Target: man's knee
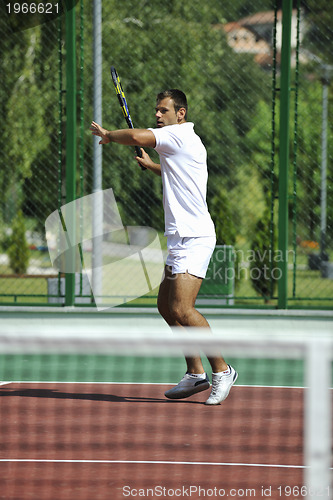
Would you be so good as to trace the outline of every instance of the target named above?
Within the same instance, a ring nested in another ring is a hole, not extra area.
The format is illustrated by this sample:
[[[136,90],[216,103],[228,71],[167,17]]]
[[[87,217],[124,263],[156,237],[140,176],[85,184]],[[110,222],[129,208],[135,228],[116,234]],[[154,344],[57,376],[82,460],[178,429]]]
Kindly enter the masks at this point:
[[[169,304],[169,312],[174,321],[184,326],[188,324],[189,317],[191,316],[192,311],[193,307],[188,307],[185,305],[178,302],[174,302],[174,303]]]
[[[158,299],[157,304],[157,308],[159,313],[169,325],[186,324],[186,320],[188,316],[185,308],[181,304],[173,303],[169,303]]]

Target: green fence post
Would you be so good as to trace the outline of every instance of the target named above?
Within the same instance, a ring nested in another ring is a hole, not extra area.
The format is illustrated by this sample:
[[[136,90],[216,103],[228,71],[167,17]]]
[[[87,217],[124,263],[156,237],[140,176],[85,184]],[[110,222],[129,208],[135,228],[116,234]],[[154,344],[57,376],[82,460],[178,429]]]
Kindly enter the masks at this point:
[[[76,37],[75,26],[75,0],[66,0],[66,12],[65,17],[66,35],[65,39],[66,47],[66,204],[75,200],[76,196],[76,50],[75,41]],[[74,272],[67,272],[65,279],[65,306],[73,306],[75,301],[75,253],[74,249],[66,253],[66,269]],[[71,221],[70,228],[71,234],[69,237],[71,241],[75,241],[75,223],[76,217],[74,205],[71,213],[66,212],[66,218],[69,217]]]
[[[280,108],[280,120],[279,143],[280,148],[279,159],[279,190],[278,231],[278,243],[279,257],[278,261],[280,277],[278,281],[278,307],[282,309],[287,308],[288,286],[288,184],[289,156],[289,123],[290,101],[290,70],[291,48],[291,31],[292,9],[292,0],[283,0],[282,5],[282,37],[281,60]]]

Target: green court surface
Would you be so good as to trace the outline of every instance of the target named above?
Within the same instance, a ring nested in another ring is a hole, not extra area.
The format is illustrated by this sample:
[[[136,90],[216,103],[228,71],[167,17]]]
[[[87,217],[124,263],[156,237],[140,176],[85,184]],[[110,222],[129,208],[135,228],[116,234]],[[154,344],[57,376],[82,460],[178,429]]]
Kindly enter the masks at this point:
[[[119,383],[177,383],[185,372],[185,363],[181,352],[172,356],[166,355],[162,352],[155,355],[132,355],[129,344],[129,355],[96,354],[84,353],[77,354],[49,353],[44,354],[10,353],[0,352],[0,380],[4,383],[11,381]],[[92,338],[101,333],[107,336],[108,332],[120,338],[129,331],[134,331],[137,336],[148,332],[169,335],[170,330],[155,310],[141,310],[115,309],[102,312],[95,312],[79,309],[51,309],[3,308],[0,312],[0,336],[5,335],[10,338],[18,335],[25,339],[35,335],[46,338],[51,334],[66,341],[67,336],[78,338],[82,335],[86,338]],[[318,312],[256,311],[205,310],[201,310],[210,323],[213,333],[221,337],[221,342],[225,338],[231,339],[242,331],[269,339],[282,332],[291,340],[294,336],[313,334],[333,336],[333,314],[327,311]],[[231,354],[226,355],[226,361],[236,368],[239,374],[237,385],[250,385],[304,387],[303,361],[286,355],[285,360],[283,355],[262,358],[249,354],[240,346],[239,353],[236,345]],[[206,372],[211,373],[208,361],[203,356]]]
[[[81,355],[76,356],[70,355],[0,355],[0,379],[3,383],[7,381],[59,382],[116,383],[178,383],[185,371],[184,358],[169,357],[165,358],[147,357],[140,357]],[[254,385],[294,387],[300,387],[304,386],[303,377],[303,363],[297,360],[293,361],[275,360],[270,359],[252,360],[230,358],[226,360],[239,372],[238,385]],[[204,365],[208,374],[211,370],[208,363],[204,361]]]

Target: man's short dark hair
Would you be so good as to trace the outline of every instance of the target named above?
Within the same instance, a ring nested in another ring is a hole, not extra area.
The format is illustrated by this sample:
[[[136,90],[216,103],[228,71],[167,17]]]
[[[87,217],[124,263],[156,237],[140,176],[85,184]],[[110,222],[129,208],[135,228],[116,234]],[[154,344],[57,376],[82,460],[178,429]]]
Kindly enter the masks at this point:
[[[169,89],[162,92],[157,95],[157,101],[158,103],[165,98],[169,97],[173,100],[175,112],[177,113],[180,108],[185,108],[186,112],[185,117],[185,121],[187,118],[187,109],[188,111],[187,99],[185,93],[180,90],[176,89]]]

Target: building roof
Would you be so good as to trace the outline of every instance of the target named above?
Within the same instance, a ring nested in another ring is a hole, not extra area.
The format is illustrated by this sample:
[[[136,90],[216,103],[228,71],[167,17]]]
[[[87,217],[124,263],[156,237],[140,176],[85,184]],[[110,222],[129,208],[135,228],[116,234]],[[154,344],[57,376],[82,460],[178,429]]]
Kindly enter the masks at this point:
[[[245,17],[237,22],[241,25],[245,25],[266,24],[273,24],[275,18],[274,11],[265,11],[263,12],[259,12],[249,16]],[[277,13],[277,19],[280,20],[282,19],[282,12],[280,9]]]

